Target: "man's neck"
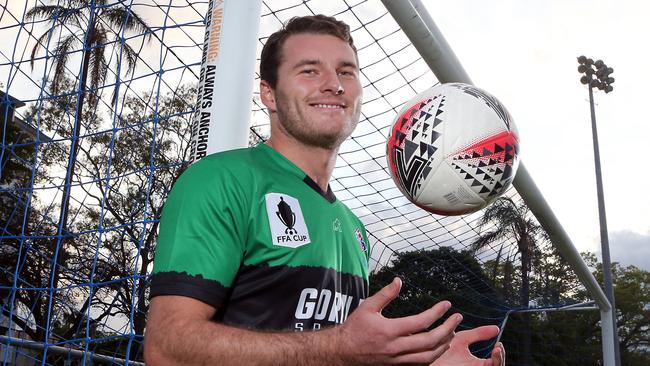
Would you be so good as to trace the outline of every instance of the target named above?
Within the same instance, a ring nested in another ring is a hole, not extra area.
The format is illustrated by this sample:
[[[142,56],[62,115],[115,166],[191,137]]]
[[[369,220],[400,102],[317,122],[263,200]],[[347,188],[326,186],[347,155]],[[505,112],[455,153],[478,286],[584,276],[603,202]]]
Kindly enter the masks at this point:
[[[302,170],[325,192],[327,192],[330,178],[335,165],[338,149],[332,150],[309,146],[289,137],[276,135],[267,140],[266,144],[291,161]]]

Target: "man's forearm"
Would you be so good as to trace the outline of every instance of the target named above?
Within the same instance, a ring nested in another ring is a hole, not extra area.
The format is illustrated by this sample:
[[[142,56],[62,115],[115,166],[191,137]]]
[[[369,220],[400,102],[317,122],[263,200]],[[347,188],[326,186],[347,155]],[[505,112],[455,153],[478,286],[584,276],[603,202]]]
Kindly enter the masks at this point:
[[[382,316],[381,310],[398,296],[401,283],[398,278],[366,300],[351,314],[343,325],[314,332],[265,332],[240,329],[211,321],[217,309],[199,301],[180,296],[159,296],[151,300],[144,345],[145,360],[149,366],[188,365],[305,365],[309,366],[328,365],[361,365],[430,364],[447,351],[454,336],[454,330],[463,318],[458,314],[453,315],[432,330],[427,329],[450,308],[451,303],[443,301],[420,313],[408,317],[389,319]]]
[[[332,328],[316,332],[263,332],[246,330],[228,326],[210,321],[192,321],[174,322],[166,322],[164,329],[158,329],[145,346],[145,353],[147,363],[153,366],[178,365],[241,365],[245,364],[266,365],[333,365],[342,364],[337,343],[337,329]],[[146,347],[152,347],[149,352]]]

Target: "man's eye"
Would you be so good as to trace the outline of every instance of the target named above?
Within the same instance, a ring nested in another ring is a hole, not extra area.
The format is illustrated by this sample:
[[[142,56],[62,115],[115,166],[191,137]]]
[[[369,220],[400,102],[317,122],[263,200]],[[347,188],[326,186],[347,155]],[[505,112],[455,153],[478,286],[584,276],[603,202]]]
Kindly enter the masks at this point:
[[[311,75],[311,74],[315,74],[317,72],[313,69],[305,69],[301,71],[301,73]]]

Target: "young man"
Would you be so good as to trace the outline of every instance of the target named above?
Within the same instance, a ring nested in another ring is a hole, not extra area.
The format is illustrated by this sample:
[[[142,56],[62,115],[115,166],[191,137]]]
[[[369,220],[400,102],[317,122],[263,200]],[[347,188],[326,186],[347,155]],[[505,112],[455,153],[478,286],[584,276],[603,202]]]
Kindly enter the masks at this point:
[[[454,330],[463,318],[456,313],[430,332],[425,330],[449,309],[451,303],[444,301],[421,313],[406,318],[388,319],[381,315],[382,308],[399,295],[401,281],[397,279],[376,294],[367,298],[369,243],[361,221],[335,197],[328,184],[340,144],[351,134],[359,120],[362,93],[357,56],[347,25],[329,17],[311,16],[294,19],[269,38],[262,52],[260,93],[271,119],[271,138],[257,147],[214,154],[193,165],[177,182],[166,203],[162,218],[151,289],[151,302],[145,340],[145,359],[149,365],[351,365],[416,364],[497,366],[503,363],[503,348],[498,344],[489,360],[479,360],[469,353],[467,344],[496,336],[498,327],[483,327],[455,334]]]

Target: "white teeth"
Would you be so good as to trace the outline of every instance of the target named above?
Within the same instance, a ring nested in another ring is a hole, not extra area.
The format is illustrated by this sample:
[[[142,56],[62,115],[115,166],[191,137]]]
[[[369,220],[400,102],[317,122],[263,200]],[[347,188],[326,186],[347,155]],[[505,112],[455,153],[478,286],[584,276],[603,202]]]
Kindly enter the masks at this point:
[[[342,108],[342,106],[338,105],[320,104],[316,104],[315,107],[320,108],[338,109]]]

